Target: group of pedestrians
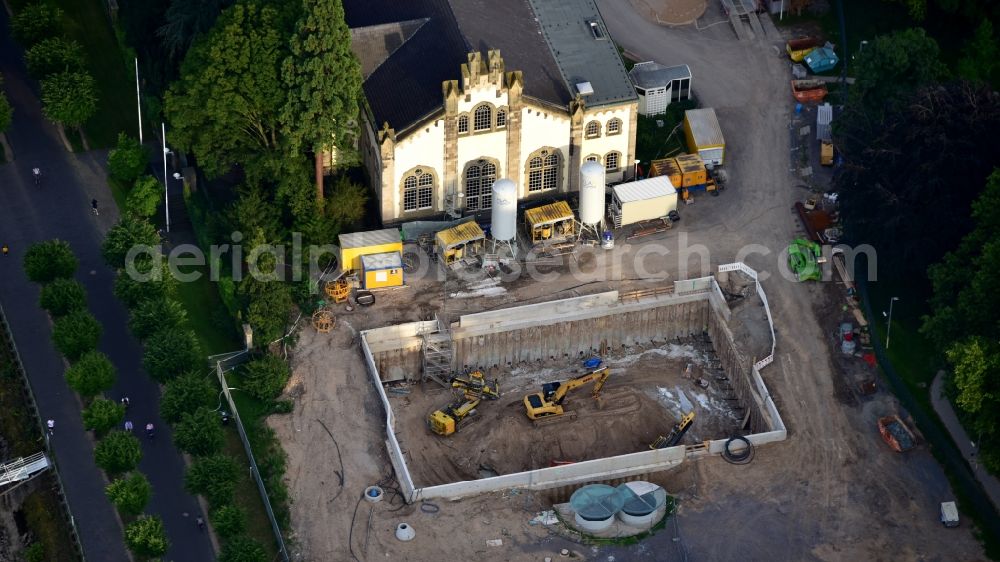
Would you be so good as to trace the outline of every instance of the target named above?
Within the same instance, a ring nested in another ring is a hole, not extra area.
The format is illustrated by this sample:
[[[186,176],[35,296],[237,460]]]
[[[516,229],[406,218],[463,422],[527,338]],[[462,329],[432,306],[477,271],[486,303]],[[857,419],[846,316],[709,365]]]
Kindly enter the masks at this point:
[[[155,428],[154,423],[150,422],[145,425],[145,433],[148,439],[152,440],[155,435]],[[50,419],[46,420],[47,436],[54,436],[55,421],[54,419]],[[130,399],[126,396],[122,396],[120,401],[126,413],[128,412],[130,405]],[[127,418],[124,422],[124,430],[131,433],[134,429],[134,425],[132,421]]]

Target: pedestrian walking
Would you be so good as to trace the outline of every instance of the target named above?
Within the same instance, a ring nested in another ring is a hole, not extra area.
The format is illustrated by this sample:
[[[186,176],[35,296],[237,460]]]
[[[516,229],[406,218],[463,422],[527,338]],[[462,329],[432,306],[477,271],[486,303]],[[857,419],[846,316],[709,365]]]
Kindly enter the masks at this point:
[[[124,429],[129,432],[132,432],[134,427],[132,422],[130,420],[126,420],[124,423]]]
[[[8,256],[9,252],[9,248],[7,244],[3,244],[2,247],[2,253],[4,257]]]
[[[153,423],[147,423],[145,427],[145,431],[148,439],[152,440],[155,434],[155,430],[154,425]]]
[[[203,518],[199,516],[199,517],[196,518],[196,523],[198,527],[201,532],[204,532],[206,527],[205,522]]]
[[[99,215],[98,206],[98,202],[96,199],[92,199],[91,203],[92,209],[94,216]]]
[[[54,434],[55,421],[52,419],[48,419],[46,423],[47,427],[47,432],[49,436],[55,435]]]
[[[41,173],[40,168],[36,167],[35,166],[32,170],[34,182],[34,184],[37,188],[40,184],[41,180]]]
[[[128,396],[127,395],[123,395],[121,399],[121,403],[126,412],[127,412],[130,406],[130,400]]]

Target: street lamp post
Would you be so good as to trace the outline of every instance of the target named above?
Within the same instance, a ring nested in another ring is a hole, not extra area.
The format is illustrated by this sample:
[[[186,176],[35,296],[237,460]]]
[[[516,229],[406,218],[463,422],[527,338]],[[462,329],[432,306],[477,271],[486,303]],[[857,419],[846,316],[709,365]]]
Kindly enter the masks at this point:
[[[886,349],[889,350],[890,341],[891,327],[893,307],[894,302],[898,301],[900,299],[897,297],[892,297],[890,301],[890,305],[889,309],[887,330],[886,341]]]
[[[139,75],[138,62],[136,57],[135,59],[135,67],[136,89],[137,102],[138,122],[139,143],[142,144],[143,140],[142,119]]]
[[[161,122],[161,133],[162,139],[163,161],[164,181],[165,195],[165,222],[166,232],[170,233],[169,191],[169,178],[167,172],[167,157],[170,153],[170,152],[166,145],[165,130],[165,123]]]

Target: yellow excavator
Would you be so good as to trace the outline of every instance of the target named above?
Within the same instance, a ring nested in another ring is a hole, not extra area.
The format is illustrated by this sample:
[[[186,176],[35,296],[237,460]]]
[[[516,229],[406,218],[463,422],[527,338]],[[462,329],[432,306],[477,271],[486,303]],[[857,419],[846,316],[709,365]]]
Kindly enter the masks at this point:
[[[488,385],[481,370],[468,373],[467,378],[460,377],[453,377],[451,381],[453,390],[462,390],[462,396],[459,400],[431,413],[428,418],[428,424],[432,432],[442,436],[449,436],[457,431],[461,422],[471,415],[482,400],[497,400],[500,395],[498,381],[494,381],[492,386]]]
[[[650,449],[658,449],[672,447],[678,444],[692,424],[695,417],[695,413],[692,409],[692,411],[684,415],[680,421],[673,426],[667,436],[660,436],[650,444]]]
[[[538,420],[544,418],[563,415],[565,411],[562,404],[569,391],[594,382],[594,387],[591,394],[595,399],[599,398],[600,392],[608,378],[610,373],[607,367],[602,367],[589,373],[566,381],[549,383],[544,384],[541,392],[526,395],[523,400],[528,418],[532,420]]]

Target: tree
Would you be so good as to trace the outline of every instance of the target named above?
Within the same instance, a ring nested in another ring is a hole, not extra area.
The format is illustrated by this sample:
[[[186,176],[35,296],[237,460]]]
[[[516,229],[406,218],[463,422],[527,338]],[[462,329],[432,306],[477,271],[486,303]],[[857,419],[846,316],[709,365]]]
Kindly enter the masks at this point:
[[[149,165],[149,152],[136,140],[123,132],[118,135],[117,147],[109,152],[108,159],[109,174],[115,179],[127,185],[132,183],[139,179],[147,169]]]
[[[323,201],[323,153],[332,150],[338,163],[348,163],[357,160],[355,145],[359,127],[359,103],[362,93],[362,80],[359,62],[351,50],[350,33],[344,18],[344,10],[341,0],[303,0],[303,11],[291,40],[291,53],[282,63],[282,78],[288,94],[280,119],[289,137],[291,152],[311,151],[315,158],[316,200]]]
[[[238,506],[234,505],[224,505],[211,512],[211,518],[214,530],[223,538],[230,538],[240,534],[246,529],[246,514],[244,510]]]
[[[154,176],[143,176],[136,180],[133,186],[129,191],[126,198],[125,209],[126,214],[132,217],[140,219],[149,219],[155,215],[158,207],[163,196],[163,187]]]
[[[188,329],[177,327],[166,327],[154,333],[146,343],[143,362],[145,369],[154,380],[163,383],[185,372],[202,368],[204,361],[196,336]]]
[[[284,283],[276,281],[259,280],[253,277],[246,277],[237,287],[245,303],[246,311],[246,319],[253,329],[255,341],[260,345],[266,345],[280,338],[284,335],[293,304],[289,287]]]
[[[281,214],[280,210],[268,193],[262,187],[246,185],[238,190],[238,197],[229,212],[229,220],[233,228],[244,233],[251,233],[259,230],[264,233],[264,238],[270,240],[279,239],[282,232]]]
[[[119,430],[111,432],[99,442],[95,448],[95,459],[98,466],[110,474],[118,474],[133,470],[138,464],[142,457],[141,447],[137,438],[131,434]]]
[[[200,408],[216,408],[218,400],[218,391],[209,378],[198,371],[189,371],[167,382],[160,403],[160,415],[171,424],[179,421],[184,413],[192,413]]]
[[[157,35],[163,39],[163,45],[170,55],[178,58],[188,51],[195,39],[211,30],[219,15],[222,10],[232,5],[234,0],[173,0],[168,7],[165,17],[166,22],[157,31]]]
[[[74,311],[86,308],[86,292],[82,285],[74,279],[68,278],[56,278],[42,287],[40,295],[40,306],[54,318],[62,316]]]
[[[962,51],[962,56],[957,65],[957,71],[960,76],[974,82],[981,82],[990,84],[1000,68],[1000,46],[994,36],[993,25],[989,19],[982,19],[975,32],[969,39]]]
[[[11,123],[13,115],[13,110],[3,91],[3,78],[0,74],[0,134],[3,134],[9,127]]]
[[[29,73],[39,80],[61,71],[79,71],[84,68],[85,56],[81,45],[74,40],[57,36],[47,38],[40,41],[25,52],[25,60]]]
[[[877,37],[858,54],[853,67],[856,80],[849,90],[846,112],[858,111],[867,115],[875,127],[879,123],[879,118],[886,110],[894,109],[920,87],[940,81],[947,76],[947,69],[940,60],[940,50],[935,40],[927,35],[923,29],[915,28],[898,31]]]
[[[140,256],[133,262],[134,270],[139,276],[135,277],[124,269],[119,270],[115,280],[114,293],[128,308],[133,308],[146,299],[155,299],[173,296],[176,286],[176,281],[170,274],[166,260],[154,260],[146,256]],[[159,268],[158,272],[153,268]]]
[[[74,362],[86,353],[96,349],[103,331],[102,326],[87,310],[77,310],[55,320],[53,327],[52,338],[56,348],[69,362]]]
[[[216,177],[229,171],[234,165],[241,164],[249,176],[257,180],[274,177],[269,167],[275,158],[280,158],[282,140],[278,116],[287,94],[280,80],[279,68],[287,50],[278,15],[272,7],[253,4],[237,4],[225,10],[210,33],[190,49],[181,68],[180,79],[173,84],[165,96],[165,112],[173,127],[173,140],[181,149],[197,153],[201,167],[209,177]]]
[[[124,406],[116,401],[103,398],[97,398],[90,403],[83,411],[83,417],[84,427],[95,432],[98,436],[103,435],[117,427],[121,427],[125,414]]]
[[[97,108],[96,83],[91,75],[83,71],[64,71],[50,76],[41,81],[43,112],[50,121],[69,127],[79,127],[93,116]]]
[[[250,538],[243,536],[236,536],[226,542],[219,557],[219,562],[267,562],[268,557],[262,546],[256,541]]]
[[[226,455],[214,455],[196,458],[187,470],[185,477],[185,487],[189,492],[202,495],[212,506],[221,506],[231,502],[240,473],[240,468],[232,458]]]
[[[340,176],[334,185],[333,191],[325,204],[326,215],[331,219],[341,228],[358,223],[364,218],[368,196],[365,187],[355,183],[345,176]]]
[[[125,543],[131,551],[139,556],[150,557],[162,556],[169,548],[169,542],[162,521],[159,516],[142,516],[126,526],[125,531]]]
[[[224,444],[224,436],[219,413],[201,406],[192,413],[183,413],[180,420],[175,426],[174,441],[179,449],[196,456],[205,456],[217,453],[221,450]]]
[[[47,283],[58,278],[69,278],[73,276],[78,266],[78,262],[68,243],[61,240],[56,239],[32,244],[24,256],[24,269],[29,279],[37,283]]]
[[[186,310],[178,301],[167,297],[158,297],[143,300],[132,309],[130,314],[129,327],[133,334],[141,340],[145,340],[158,331],[165,328],[175,328],[182,327],[187,320]]]
[[[977,336],[953,345],[947,354],[948,360],[954,367],[954,382],[959,391],[956,402],[960,409],[969,414],[972,423],[970,429],[978,434],[976,438],[979,444],[979,459],[989,471],[995,473],[1000,472],[1000,400],[1000,343]]]
[[[126,216],[121,218],[117,224],[110,229],[107,233],[101,249],[103,257],[108,265],[114,268],[120,269],[125,267],[127,258],[130,251],[140,246],[146,246],[150,248],[158,248],[160,241],[156,228],[146,220],[132,216]]]
[[[30,47],[44,38],[55,34],[62,13],[60,9],[43,2],[37,2],[23,7],[12,19],[11,26],[13,36],[23,47]]]
[[[89,398],[112,388],[116,379],[116,373],[115,368],[107,356],[98,351],[91,351],[84,354],[73,364],[69,368],[66,373],[68,383],[81,397]]]
[[[105,492],[108,498],[116,507],[121,514],[128,516],[136,516],[142,513],[150,498],[152,489],[147,479],[141,472],[136,471],[116,480],[106,487]]]
[[[242,376],[243,387],[249,392],[261,400],[273,400],[282,392],[289,377],[289,367],[281,358],[270,355],[266,355],[261,358],[247,363],[243,369]]]

